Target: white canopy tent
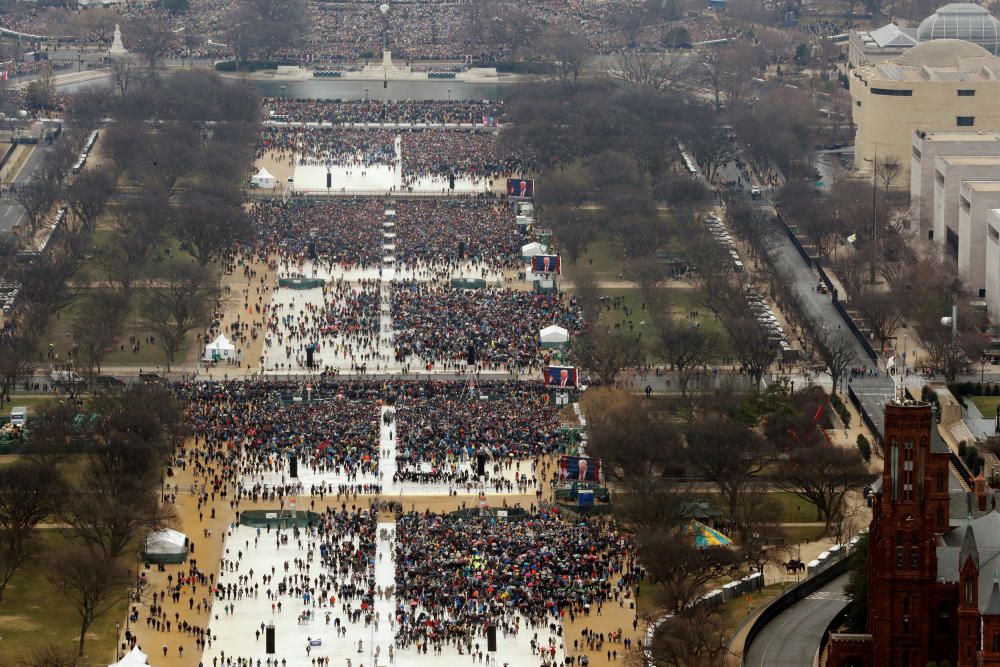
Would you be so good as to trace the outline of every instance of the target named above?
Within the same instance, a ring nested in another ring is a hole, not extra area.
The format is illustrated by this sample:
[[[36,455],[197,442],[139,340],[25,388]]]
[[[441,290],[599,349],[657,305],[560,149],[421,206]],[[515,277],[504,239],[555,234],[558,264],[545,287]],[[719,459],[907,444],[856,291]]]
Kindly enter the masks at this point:
[[[205,346],[204,360],[209,361],[229,360],[236,358],[236,348],[224,334],[220,334],[215,340]]]
[[[539,333],[540,342],[542,347],[555,348],[562,348],[569,344],[569,334],[567,329],[555,325],[551,325],[542,329]]]
[[[143,551],[144,558],[148,561],[176,563],[185,561],[188,553],[188,539],[185,534],[169,528],[150,533],[145,540]]]
[[[258,173],[251,177],[251,183],[256,187],[264,189],[272,189],[277,187],[277,179],[272,174],[262,167]]]
[[[536,255],[546,254],[548,250],[547,246],[537,242],[532,242],[522,246],[521,250],[522,254],[522,258],[530,258]]]
[[[148,665],[148,656],[137,647],[132,647],[134,648],[119,661],[109,666],[110,667],[138,667]]]

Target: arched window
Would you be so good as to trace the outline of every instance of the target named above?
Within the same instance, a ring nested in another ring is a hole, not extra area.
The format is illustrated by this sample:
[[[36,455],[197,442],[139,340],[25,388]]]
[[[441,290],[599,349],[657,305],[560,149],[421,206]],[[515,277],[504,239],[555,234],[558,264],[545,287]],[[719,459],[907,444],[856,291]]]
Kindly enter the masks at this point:
[[[974,579],[972,576],[968,576],[965,581],[965,596],[966,606],[973,606],[975,598],[974,585]]]
[[[939,529],[944,529],[946,526],[946,521],[944,507],[940,505],[937,509],[937,520],[936,524]]]

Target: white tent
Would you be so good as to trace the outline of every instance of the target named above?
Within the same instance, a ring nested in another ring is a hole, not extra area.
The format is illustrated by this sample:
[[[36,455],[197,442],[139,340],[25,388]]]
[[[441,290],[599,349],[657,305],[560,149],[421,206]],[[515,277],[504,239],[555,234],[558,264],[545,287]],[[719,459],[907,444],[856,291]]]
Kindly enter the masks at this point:
[[[548,249],[547,246],[537,242],[533,242],[522,246],[521,250],[523,258],[530,258],[536,255],[547,253]]]
[[[224,334],[220,334],[215,340],[205,346],[204,360],[209,361],[214,361],[235,359],[236,355],[236,348]]]
[[[258,173],[251,177],[251,183],[256,187],[266,189],[272,189],[277,187],[277,179],[263,167]]]
[[[182,562],[186,559],[188,552],[188,539],[185,534],[169,528],[150,533],[146,538],[142,554],[147,561],[175,563]]]
[[[134,648],[119,661],[109,666],[110,667],[140,667],[148,664],[147,661],[148,656],[137,647],[132,647]]]
[[[569,335],[567,329],[554,325],[543,328],[539,333],[540,342],[543,347],[556,347],[560,348],[566,346],[569,341]]]

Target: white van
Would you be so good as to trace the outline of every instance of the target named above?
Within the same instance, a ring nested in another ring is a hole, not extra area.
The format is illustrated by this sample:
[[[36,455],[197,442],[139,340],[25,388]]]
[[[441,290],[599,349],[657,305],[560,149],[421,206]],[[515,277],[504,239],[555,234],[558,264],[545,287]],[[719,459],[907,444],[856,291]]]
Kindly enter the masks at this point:
[[[27,420],[27,407],[12,407],[10,413],[10,422],[13,426],[20,427],[25,427]]]

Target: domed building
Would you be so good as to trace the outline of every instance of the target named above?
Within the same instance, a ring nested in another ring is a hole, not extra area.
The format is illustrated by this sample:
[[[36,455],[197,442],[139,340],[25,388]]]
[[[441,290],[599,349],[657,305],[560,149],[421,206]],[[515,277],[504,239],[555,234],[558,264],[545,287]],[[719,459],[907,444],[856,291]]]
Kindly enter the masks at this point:
[[[951,3],[942,7],[921,22],[917,30],[917,41],[924,42],[940,39],[954,39],[967,41],[979,45],[994,55],[1000,55],[1000,21],[991,16],[987,9],[975,3]]]
[[[893,23],[868,31],[851,31],[848,41],[848,63],[851,68],[872,64],[898,56],[919,44],[930,41],[943,39],[962,40],[981,46],[994,55],[1000,55],[1000,22],[991,15],[987,9],[976,3],[952,3],[943,6],[922,21],[918,27],[900,27]]]
[[[937,132],[954,131],[1000,131],[1000,59],[982,46],[964,40],[936,38],[913,47],[897,57],[854,69],[849,78],[853,120],[857,129],[855,137],[855,170],[870,174],[875,160],[881,163],[890,159],[897,162],[901,168],[896,186],[902,187],[909,183],[912,137],[914,130]]]

